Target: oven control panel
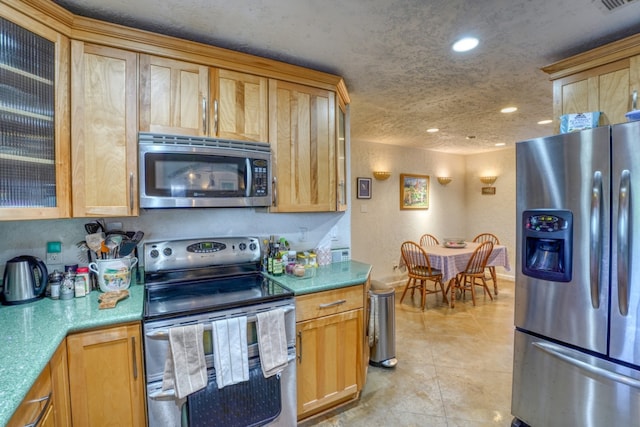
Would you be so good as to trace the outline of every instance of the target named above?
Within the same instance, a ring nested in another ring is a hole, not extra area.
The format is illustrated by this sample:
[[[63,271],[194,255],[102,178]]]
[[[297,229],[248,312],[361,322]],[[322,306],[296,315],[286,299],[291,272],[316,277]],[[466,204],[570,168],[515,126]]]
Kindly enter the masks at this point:
[[[261,254],[259,239],[254,237],[222,237],[218,238],[171,240],[148,242],[144,243],[144,262],[145,270],[149,272],[194,268],[218,265],[228,265],[252,262],[260,262]]]

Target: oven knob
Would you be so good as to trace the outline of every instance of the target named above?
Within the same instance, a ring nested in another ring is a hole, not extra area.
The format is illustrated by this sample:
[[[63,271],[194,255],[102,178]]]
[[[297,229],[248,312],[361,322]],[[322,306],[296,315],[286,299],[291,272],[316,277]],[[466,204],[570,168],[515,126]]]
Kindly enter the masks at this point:
[[[246,250],[246,244],[244,243],[240,243],[239,245],[239,249],[242,251]]]
[[[150,254],[151,258],[157,258],[159,255],[159,253],[157,249],[152,249],[154,250],[151,250]]]
[[[253,243],[250,243],[249,247],[251,251],[255,251],[257,248],[257,247],[256,243],[252,242]]]
[[[168,257],[172,255],[172,251],[171,248],[166,248],[163,250],[163,254]]]

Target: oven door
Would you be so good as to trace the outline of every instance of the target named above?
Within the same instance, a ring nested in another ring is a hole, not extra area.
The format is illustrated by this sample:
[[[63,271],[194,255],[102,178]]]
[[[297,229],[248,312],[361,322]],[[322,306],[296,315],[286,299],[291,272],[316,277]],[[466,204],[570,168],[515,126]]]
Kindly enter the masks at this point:
[[[150,427],[188,425],[189,411],[203,410],[193,405],[202,406],[211,405],[211,400],[203,399],[187,404],[187,399],[177,400],[173,390],[162,391],[162,378],[168,350],[168,332],[170,328],[201,323],[207,325],[216,320],[243,316],[247,316],[247,332],[249,367],[256,367],[262,377],[261,368],[259,364],[259,352],[257,338],[256,313],[281,308],[285,311],[285,326],[287,339],[289,363],[279,377],[280,412],[275,419],[269,421],[270,425],[289,426],[296,424],[296,390],[295,303],[289,298],[280,301],[184,317],[147,321],[144,325],[145,363],[147,382],[148,416]],[[205,389],[207,393],[217,393],[213,358],[212,334],[210,329],[205,329],[203,337],[207,367],[209,371],[209,386]],[[254,381],[244,385],[250,387],[243,393],[253,393],[260,396],[264,393],[264,385],[259,378],[254,376]],[[221,423],[226,427],[230,423]],[[215,401],[219,396],[212,396]],[[266,411],[267,415],[273,413]]]

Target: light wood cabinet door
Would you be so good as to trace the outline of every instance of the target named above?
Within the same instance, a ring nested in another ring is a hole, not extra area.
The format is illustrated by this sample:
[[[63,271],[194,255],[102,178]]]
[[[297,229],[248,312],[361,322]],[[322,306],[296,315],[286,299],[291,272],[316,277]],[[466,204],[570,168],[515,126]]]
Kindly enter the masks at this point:
[[[335,92],[277,80],[269,80],[269,139],[274,155],[274,201],[271,211],[276,212],[315,212],[336,210],[336,175],[335,171],[336,113]]]
[[[192,63],[147,55],[140,55],[140,118],[139,129],[144,132],[148,132],[202,136],[209,134],[207,127],[208,96],[208,67]]]
[[[72,146],[73,217],[110,216],[133,216],[138,214],[137,167],[137,53],[74,41],[72,47]]]
[[[302,419],[343,402],[357,397],[362,386],[361,377],[358,373],[361,368],[362,358],[363,309],[358,309],[297,323],[297,352],[298,361],[297,370],[297,392],[298,420]]]
[[[211,68],[210,73],[210,85],[213,104],[209,109],[209,123],[211,123],[211,136],[227,139],[261,142],[268,142],[268,78],[228,70]]]
[[[73,426],[119,426],[142,427],[146,425],[144,386],[144,376],[141,349],[141,336],[140,325],[136,323],[74,334],[67,336],[67,345],[70,370],[69,376]]]

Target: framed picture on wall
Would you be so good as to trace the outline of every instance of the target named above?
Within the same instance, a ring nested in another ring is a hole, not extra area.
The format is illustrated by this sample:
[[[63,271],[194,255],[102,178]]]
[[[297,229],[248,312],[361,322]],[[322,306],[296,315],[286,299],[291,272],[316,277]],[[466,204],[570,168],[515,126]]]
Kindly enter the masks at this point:
[[[371,188],[372,178],[357,177],[357,199],[371,199]]]
[[[429,189],[430,177],[426,175],[400,174],[400,210],[408,210],[429,209]]]

